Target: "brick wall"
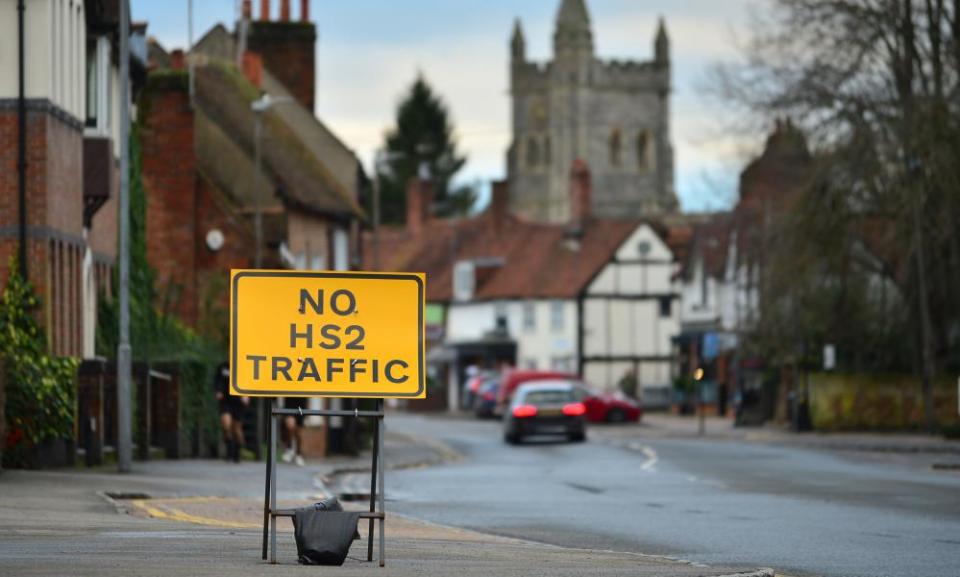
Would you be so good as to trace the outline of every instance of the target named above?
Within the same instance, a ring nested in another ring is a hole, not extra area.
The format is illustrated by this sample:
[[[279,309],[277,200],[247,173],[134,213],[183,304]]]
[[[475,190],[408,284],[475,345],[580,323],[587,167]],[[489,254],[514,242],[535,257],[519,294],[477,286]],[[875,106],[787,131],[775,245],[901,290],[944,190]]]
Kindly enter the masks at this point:
[[[248,49],[262,56],[264,67],[286,87],[298,101],[312,113],[314,109],[315,95],[315,61],[316,27],[310,22],[287,22],[258,21],[252,22],[248,40]]]
[[[30,100],[28,104],[27,131],[27,163],[28,273],[42,304],[40,320],[46,329],[49,345],[54,354],[76,356],[82,355],[81,274],[83,249],[82,128],[44,101]],[[5,286],[9,273],[9,258],[18,251],[18,231],[17,112],[15,107],[0,107],[0,286]]]
[[[197,286],[195,252],[197,233],[196,208],[196,166],[193,142],[193,113],[189,106],[188,93],[179,86],[159,86],[149,95],[150,103],[145,108],[149,115],[143,119],[142,144],[142,178],[147,200],[147,251],[148,261],[157,273],[156,286],[161,302],[170,306],[172,311],[189,325],[194,326],[197,318]]]
[[[222,337],[226,336],[228,328],[229,294],[229,276],[231,268],[251,268],[255,244],[254,234],[250,222],[235,209],[212,183],[201,176],[198,180],[197,201],[197,221],[200,225],[195,243],[198,284],[198,310],[202,327],[207,333],[222,331]],[[213,251],[207,244],[206,235],[216,228],[224,237],[222,248]]]

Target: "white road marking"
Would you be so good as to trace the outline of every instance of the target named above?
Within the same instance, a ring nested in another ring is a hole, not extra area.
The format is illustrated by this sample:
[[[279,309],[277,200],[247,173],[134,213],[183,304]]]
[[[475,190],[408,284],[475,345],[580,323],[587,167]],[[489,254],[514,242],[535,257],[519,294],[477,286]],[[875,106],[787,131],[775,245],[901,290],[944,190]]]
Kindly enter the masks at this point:
[[[647,446],[643,446],[641,450],[645,457],[646,457],[646,461],[641,465],[641,469],[647,471],[655,471],[655,467],[659,459],[657,453],[651,448]]]

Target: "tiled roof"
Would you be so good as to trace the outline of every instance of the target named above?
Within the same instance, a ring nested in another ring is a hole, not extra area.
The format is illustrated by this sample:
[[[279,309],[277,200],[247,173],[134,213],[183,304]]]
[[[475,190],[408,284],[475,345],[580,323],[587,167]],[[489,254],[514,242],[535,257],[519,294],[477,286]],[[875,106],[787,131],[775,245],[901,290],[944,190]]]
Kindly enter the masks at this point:
[[[457,220],[432,220],[425,223],[421,234],[416,236],[401,228],[383,227],[380,234],[380,270],[422,272],[427,273],[427,301],[448,302],[452,300],[452,276],[455,262],[473,260],[480,262],[473,300],[544,298],[575,298],[613,257],[619,247],[642,222],[637,220],[588,219],[579,237],[571,237],[568,224],[550,224],[530,222],[513,216],[503,216],[499,223],[490,211],[475,217]],[[373,269],[373,236],[368,232],[364,238],[365,268]]]

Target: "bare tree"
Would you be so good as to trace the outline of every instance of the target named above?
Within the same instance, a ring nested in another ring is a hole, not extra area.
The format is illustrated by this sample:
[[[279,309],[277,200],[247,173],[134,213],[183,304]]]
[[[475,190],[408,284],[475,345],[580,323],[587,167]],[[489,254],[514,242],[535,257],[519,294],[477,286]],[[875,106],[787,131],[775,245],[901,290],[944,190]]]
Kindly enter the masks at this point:
[[[904,316],[915,338],[912,343],[922,383],[927,428],[935,428],[933,382],[938,369],[957,362],[960,334],[960,236],[960,88],[957,83],[960,64],[960,0],[773,0],[769,12],[759,19],[740,62],[720,68],[718,79],[724,96],[751,114],[786,115],[803,125],[814,147],[818,167],[805,197],[783,221],[792,241],[777,245],[783,262],[797,264],[814,275],[812,283],[798,283],[804,290],[819,282],[832,291],[835,317],[854,313],[849,287],[861,283],[859,296],[875,300],[878,285],[895,287],[899,297],[914,313]],[[790,286],[773,295],[789,294],[792,308],[808,306],[815,295]],[[819,325],[809,330],[830,328],[821,317]]]

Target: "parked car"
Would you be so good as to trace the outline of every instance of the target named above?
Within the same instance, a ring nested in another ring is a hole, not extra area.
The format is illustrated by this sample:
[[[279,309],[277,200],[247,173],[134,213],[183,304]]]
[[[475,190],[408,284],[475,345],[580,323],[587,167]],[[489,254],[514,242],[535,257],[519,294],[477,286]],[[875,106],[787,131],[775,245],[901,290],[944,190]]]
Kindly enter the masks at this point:
[[[496,415],[503,415],[512,398],[515,391],[518,387],[525,383],[536,381],[578,381],[580,378],[575,375],[567,373],[551,371],[521,370],[512,370],[505,373],[501,379],[500,385],[497,397],[497,403],[495,411]]]
[[[642,416],[643,409],[640,403],[619,391],[610,392],[606,391],[598,391],[581,383],[577,388],[577,394],[586,407],[586,417],[589,422],[602,423],[612,423],[639,422]]]
[[[581,442],[585,440],[586,406],[578,400],[575,383],[568,380],[542,380],[521,385],[516,389],[508,408],[504,415],[504,438],[507,443],[514,444],[522,442],[527,436],[542,435],[561,435],[574,442]]]
[[[474,398],[474,413],[477,418],[490,418],[495,416],[495,410],[497,402],[497,395],[500,385],[499,378],[494,377],[486,379],[480,386]]]

